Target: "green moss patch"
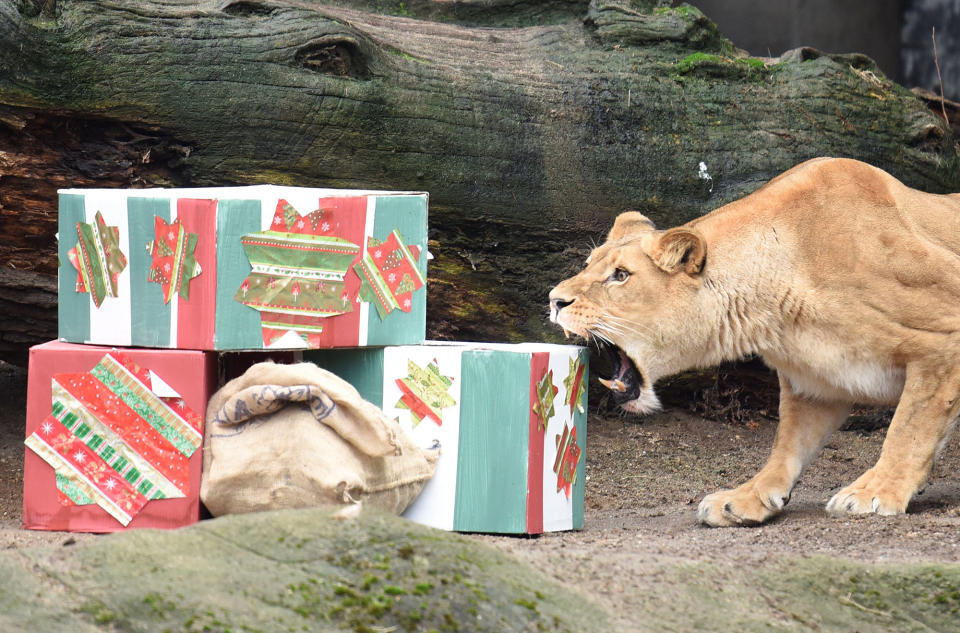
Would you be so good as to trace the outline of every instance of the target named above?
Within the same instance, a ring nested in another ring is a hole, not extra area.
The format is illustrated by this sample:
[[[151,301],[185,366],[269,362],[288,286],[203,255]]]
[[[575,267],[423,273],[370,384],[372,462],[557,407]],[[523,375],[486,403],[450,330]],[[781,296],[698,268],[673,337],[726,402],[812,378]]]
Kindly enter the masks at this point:
[[[358,520],[337,521],[323,508],[225,517],[177,531],[139,531],[113,535],[69,549],[47,548],[27,551],[34,573],[57,582],[45,616],[32,631],[113,630],[155,632],[248,632],[341,631],[358,633],[432,631],[469,632],[552,631],[608,631],[604,612],[580,595],[562,587],[525,564],[466,537],[420,526],[390,515],[365,511]],[[33,584],[28,573],[23,596],[4,605],[8,610],[0,615],[0,630],[22,630],[4,626],[31,621]],[[0,556],[0,567],[13,562]]]
[[[824,557],[792,558],[775,562],[744,561],[741,566],[711,562],[668,564],[657,573],[658,582],[638,593],[636,607],[651,623],[651,630],[737,631],[742,632],[794,631],[881,633],[900,632],[960,631],[960,565],[948,563],[878,565]]]
[[[760,59],[747,57],[731,57],[699,52],[687,56],[674,64],[673,69],[679,76],[690,75],[715,78],[744,79],[755,81],[761,80],[770,74],[766,64]]]

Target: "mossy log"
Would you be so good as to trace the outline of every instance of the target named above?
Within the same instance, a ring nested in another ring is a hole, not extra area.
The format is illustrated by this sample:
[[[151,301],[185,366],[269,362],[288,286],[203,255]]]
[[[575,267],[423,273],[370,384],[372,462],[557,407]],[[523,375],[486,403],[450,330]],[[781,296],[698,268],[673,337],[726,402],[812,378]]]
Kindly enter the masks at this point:
[[[21,361],[26,344],[54,337],[49,279],[58,270],[55,252],[56,189],[67,186],[172,186],[262,183],[430,191],[430,234],[429,335],[436,337],[497,340],[537,339],[554,335],[545,323],[546,293],[553,283],[576,268],[619,211],[639,208],[663,226],[679,223],[752,191],[775,174],[816,155],[850,156],[871,162],[915,187],[936,192],[960,190],[960,156],[951,129],[917,97],[885,78],[868,58],[800,49],[777,59],[746,58],[697,9],[623,0],[516,2],[485,0],[327,3],[287,0],[0,0],[0,265],[18,274],[0,277],[0,287],[35,288],[16,296],[4,289],[0,310],[0,357]],[[36,327],[14,327],[24,312],[39,314]]]

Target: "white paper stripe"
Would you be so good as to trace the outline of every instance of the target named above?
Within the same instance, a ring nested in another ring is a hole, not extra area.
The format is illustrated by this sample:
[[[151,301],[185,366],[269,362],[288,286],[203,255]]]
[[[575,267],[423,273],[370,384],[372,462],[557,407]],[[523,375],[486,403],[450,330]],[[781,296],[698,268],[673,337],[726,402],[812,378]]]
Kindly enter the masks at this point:
[[[402,427],[417,445],[427,449],[439,440],[441,453],[434,476],[427,483],[419,496],[403,514],[405,518],[426,525],[450,531],[454,526],[460,416],[461,386],[461,348],[425,348],[418,346],[398,346],[384,348],[383,410],[389,418],[398,418]],[[408,359],[422,368],[426,368],[436,358],[441,375],[453,377],[453,381],[447,392],[457,401],[454,406],[442,409],[442,426],[429,419],[424,419],[414,429],[410,411],[396,406],[403,394],[395,381],[408,376]]]
[[[367,201],[364,225],[364,231],[360,246],[361,250],[361,260],[366,253],[366,247],[369,238],[373,236],[376,205],[377,197],[369,197]],[[358,336],[358,346],[363,346],[367,345],[369,335],[370,309],[370,303],[359,301],[360,318]]]
[[[98,192],[85,194],[85,222],[94,224],[97,211],[101,213],[107,227],[119,227],[119,246],[129,262],[118,277],[118,297],[106,296],[98,309],[94,303],[90,294],[90,333],[89,342],[116,345],[130,345],[132,340],[130,270],[130,249],[126,201],[126,196],[105,195]]]
[[[572,496],[568,499],[564,491],[557,491],[557,474],[552,470],[557,453],[556,435],[562,435],[565,424],[572,428],[573,422],[569,406],[564,404],[565,394],[564,381],[568,375],[570,358],[578,353],[579,347],[571,350],[553,351],[550,355],[548,370],[553,372],[553,383],[559,388],[553,402],[555,414],[548,423],[544,437],[543,481],[543,528],[545,532],[571,530],[573,526],[573,513]],[[577,477],[584,477],[584,469],[583,465],[585,456],[581,455]]]
[[[108,497],[102,494],[88,477],[60,455],[44,440],[37,434],[32,434],[25,442],[27,446],[33,450],[58,472],[67,471],[73,475],[72,479],[78,479],[84,482],[89,488],[84,493],[93,493],[93,497],[98,499],[96,503],[125,527],[131,522],[132,516],[125,511]]]

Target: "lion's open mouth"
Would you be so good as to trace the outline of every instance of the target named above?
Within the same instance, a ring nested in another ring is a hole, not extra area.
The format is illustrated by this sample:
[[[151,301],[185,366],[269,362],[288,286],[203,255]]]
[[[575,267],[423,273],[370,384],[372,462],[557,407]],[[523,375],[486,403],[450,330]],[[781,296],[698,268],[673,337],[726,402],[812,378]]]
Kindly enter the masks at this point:
[[[644,377],[633,362],[622,349],[613,344],[598,340],[599,347],[610,364],[612,375],[608,378],[599,377],[602,384],[611,390],[614,401],[619,405],[635,400],[640,397],[644,386]]]
[[[599,378],[600,382],[610,390],[614,401],[617,405],[630,412],[641,414],[648,414],[660,409],[661,405],[650,381],[647,376],[624,351],[614,344],[596,339],[599,347],[607,359],[612,370],[611,378]]]

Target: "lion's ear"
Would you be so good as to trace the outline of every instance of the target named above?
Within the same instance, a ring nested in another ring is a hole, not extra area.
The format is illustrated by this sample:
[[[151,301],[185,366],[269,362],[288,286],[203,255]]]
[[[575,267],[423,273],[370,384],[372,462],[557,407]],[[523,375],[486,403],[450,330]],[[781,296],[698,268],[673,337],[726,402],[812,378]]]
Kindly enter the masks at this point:
[[[618,216],[614,224],[607,237],[608,242],[618,241],[625,238],[637,237],[641,234],[653,231],[655,227],[652,221],[637,211],[625,211]]]
[[[682,227],[666,230],[653,245],[650,255],[653,260],[660,268],[669,273],[685,272],[690,275],[695,275],[702,270],[705,261],[707,246],[705,240],[698,230]]]

